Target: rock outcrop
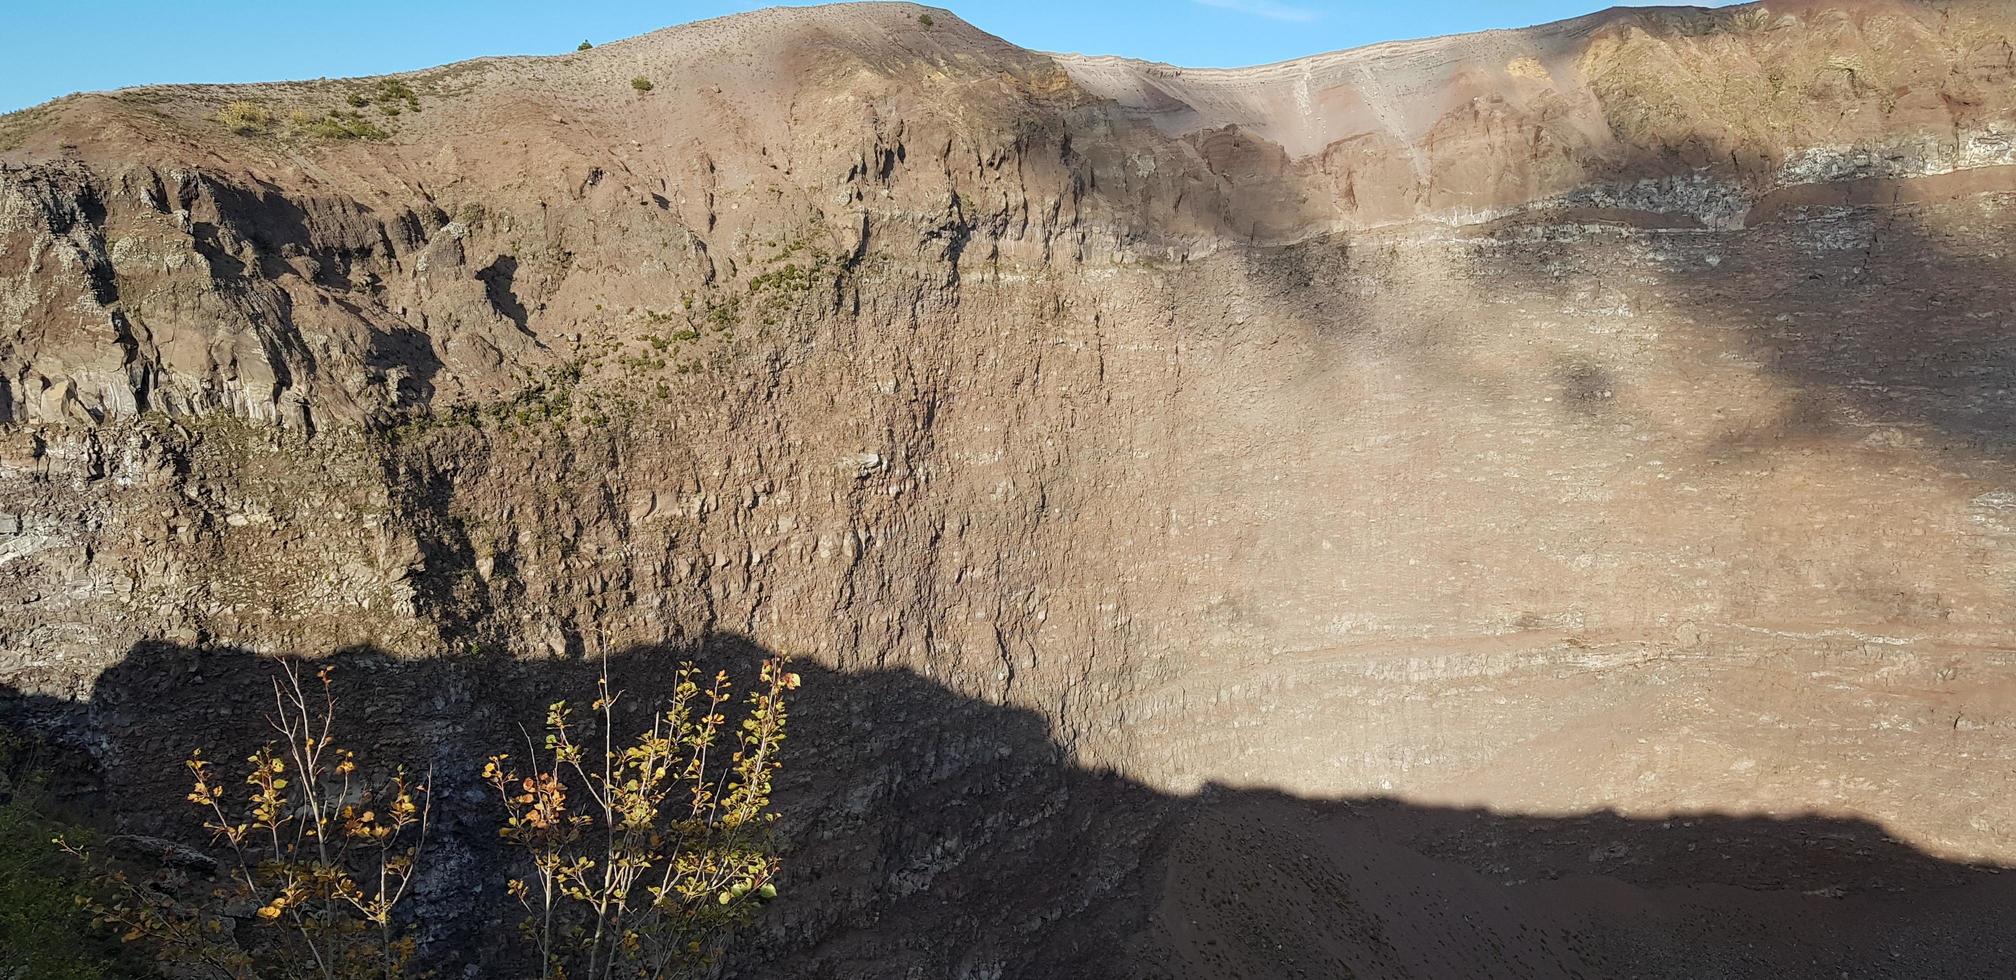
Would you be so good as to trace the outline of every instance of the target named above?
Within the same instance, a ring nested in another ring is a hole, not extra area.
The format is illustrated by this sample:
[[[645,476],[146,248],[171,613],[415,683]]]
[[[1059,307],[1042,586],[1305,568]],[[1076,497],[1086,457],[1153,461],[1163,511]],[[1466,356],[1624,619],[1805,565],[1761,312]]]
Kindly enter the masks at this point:
[[[1434,975],[1434,956],[1375,957],[1366,921],[1333,949],[1329,897],[1276,909],[1270,881],[1323,892],[1330,867],[1369,902],[1416,858],[1490,884],[1578,873],[1632,888],[1751,888],[1759,921],[1803,923],[1844,887],[1861,923],[1965,887],[1926,871],[1899,898],[1851,860],[1836,881],[1758,879],[1682,859],[1638,866],[1599,845],[1529,864],[1511,825],[1326,839],[1288,856],[1270,834],[1222,849],[1288,800],[1384,797],[1471,814],[1855,818],[1955,867],[2016,859],[2015,747],[2016,355],[2016,12],[1998,1],[1782,0],[1739,8],[1615,10],[1537,29],[1393,44],[1253,69],[1205,71],[1022,50],[939,11],[896,3],[761,11],[550,58],[486,59],[388,79],[140,89],[71,97],[0,121],[0,681],[34,698],[89,705],[78,730],[144,727],[145,712],[104,700],[106,671],[155,645],[317,654],[366,645],[422,673],[475,647],[542,663],[739,636],[830,669],[853,739],[806,749],[801,766],[870,777],[819,791],[807,904],[730,969],[752,975],[1029,976],[1338,974],[1328,958],[1264,967],[1253,922],[1364,975]],[[1613,972],[1622,950],[1533,940],[1538,974]],[[1300,867],[1208,909],[1201,868]],[[1484,883],[1436,894],[1486,906]],[[987,897],[1015,853],[1010,897]],[[1820,970],[1789,952],[1772,970]]]

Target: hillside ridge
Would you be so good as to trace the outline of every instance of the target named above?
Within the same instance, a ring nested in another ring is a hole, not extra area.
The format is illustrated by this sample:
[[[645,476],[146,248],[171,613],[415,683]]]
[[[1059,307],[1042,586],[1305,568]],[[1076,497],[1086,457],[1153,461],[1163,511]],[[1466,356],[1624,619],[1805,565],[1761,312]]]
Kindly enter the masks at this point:
[[[381,760],[488,742],[609,655],[649,678],[673,658],[797,657],[809,679],[779,801],[796,845],[776,909],[721,967],[724,978],[1476,976],[1489,949],[1536,977],[1701,975],[1920,977],[2008,962],[2016,931],[1960,929],[1933,912],[1965,904],[1991,923],[2016,899],[1981,873],[2016,861],[2016,318],[2016,6],[1997,0],[1774,0],[1758,7],[1611,12],[1544,28],[1374,47],[1248,70],[1195,71],[1023,50],[930,8],[877,5],[752,13],[552,57],[480,60],[391,77],[89,94],[0,121],[0,698],[27,704],[92,764],[91,812],[157,836],[179,812],[188,715],[154,710],[264,681],[252,668],[275,656],[338,657],[389,693],[359,698],[359,753]],[[432,961],[509,976],[505,943],[460,944],[448,925],[424,937]],[[428,922],[486,924],[484,895],[449,879],[429,884]],[[438,842],[453,868],[496,838],[459,821]]]

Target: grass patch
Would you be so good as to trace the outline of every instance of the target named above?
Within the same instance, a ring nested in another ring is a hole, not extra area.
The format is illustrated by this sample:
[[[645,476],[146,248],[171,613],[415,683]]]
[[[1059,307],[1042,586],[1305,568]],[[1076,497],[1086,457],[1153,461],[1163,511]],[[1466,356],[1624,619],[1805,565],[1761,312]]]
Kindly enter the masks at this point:
[[[50,103],[0,115],[0,150],[12,150],[25,143],[27,137],[51,120],[55,114],[54,103]]]
[[[135,965],[125,961],[116,945],[92,928],[90,917],[78,904],[77,897],[86,887],[86,867],[52,843],[58,836],[74,841],[89,835],[54,815],[47,788],[47,762],[31,740],[0,728],[0,977],[36,978],[40,980],[101,980],[142,975]]]
[[[216,115],[217,121],[230,131],[240,135],[257,135],[269,132],[277,121],[273,112],[262,104],[251,101],[241,100],[228,103]]]

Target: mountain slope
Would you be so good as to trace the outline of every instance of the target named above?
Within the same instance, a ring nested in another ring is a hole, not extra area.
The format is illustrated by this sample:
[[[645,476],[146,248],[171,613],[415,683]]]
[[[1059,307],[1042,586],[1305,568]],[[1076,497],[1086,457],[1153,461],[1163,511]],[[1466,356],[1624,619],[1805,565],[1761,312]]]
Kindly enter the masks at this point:
[[[372,337],[425,335],[449,404],[509,381],[506,367],[563,360],[553,335],[594,334],[607,309],[662,305],[762,261],[755,243],[783,232],[849,256],[880,226],[902,261],[932,257],[1045,265],[1139,249],[1174,258],[1245,240],[1276,242],[1419,219],[1472,222],[1547,203],[1647,214],[1648,220],[1741,224],[1748,207],[1768,190],[1848,177],[1902,176],[2012,162],[2010,143],[1986,123],[2009,114],[2011,58],[1993,5],[1872,3],[1849,7],[1612,12],[1544,28],[1376,47],[1258,69],[1199,71],[1024,52],[945,16],[924,29],[907,6],[777,10],[679,28],[559,58],[481,60],[398,79],[153,89],[76,97],[9,118],[7,204],[13,256],[63,255],[65,270],[18,268],[9,281],[8,414],[21,420],[87,419],[157,407],[303,419],[321,406],[346,419],[435,402],[432,386]],[[255,296],[224,295],[209,284],[252,267]],[[107,258],[114,241],[175,267]],[[255,115],[238,135],[218,115],[234,103]],[[388,133],[383,140],[348,137],[345,124]],[[306,324],[262,337],[275,316]],[[640,292],[629,272],[663,267]],[[656,77],[665,84],[636,94],[628,80]],[[574,254],[596,256],[597,269],[574,269]]]
[[[1733,972],[1840,973],[1801,944],[1838,941],[1878,958],[1869,922],[1914,922],[1897,975],[1952,972],[1925,908],[2002,908],[1974,870],[2011,860],[2012,591],[2016,577],[2011,231],[2016,182],[2016,16],[2004,3],[1865,1],[1611,11],[1542,28],[1387,45],[1250,69],[1205,71],[1021,50],[937,10],[896,3],[774,10],[680,27],[562,57],[483,60],[385,79],[140,89],[70,98],[0,120],[0,677],[100,755],[108,795],[137,828],[160,819],[144,760],[184,735],[150,726],[152,682],[244,672],[243,651],[354,655],[413,686],[378,735],[441,751],[487,738],[485,649],[540,666],[603,653],[771,648],[825,667],[836,699],[795,744],[798,904],[729,969],[799,975],[1461,975],[1470,912],[1546,975],[1692,975],[1678,936],[1715,935]],[[1783,827],[1769,860],[1705,859],[1660,837],[1697,816],[1711,827]],[[1759,939],[1716,924],[1723,890],[1742,891]],[[1995,964],[2009,937],[1976,929],[1959,960]],[[1411,903],[1408,922],[1311,910]],[[1445,817],[1379,808],[1391,796]]]

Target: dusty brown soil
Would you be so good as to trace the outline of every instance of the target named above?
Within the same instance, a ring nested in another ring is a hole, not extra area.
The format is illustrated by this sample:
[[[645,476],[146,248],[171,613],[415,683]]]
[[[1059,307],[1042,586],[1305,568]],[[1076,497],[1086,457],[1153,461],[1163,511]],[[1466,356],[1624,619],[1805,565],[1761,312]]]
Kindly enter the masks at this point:
[[[1396,44],[1229,72],[1030,52],[907,3],[760,11],[556,57],[484,60],[385,79],[142,89],[78,96],[0,119],[0,670],[14,705],[94,752],[103,810],[154,827],[180,794],[152,776],[202,734],[161,705],[205,705],[206,728],[249,735],[261,654],[335,655],[371,681],[374,736],[453,770],[602,652],[650,682],[680,652],[740,661],[761,648],[800,656],[814,679],[786,806],[803,833],[790,894],[727,968],[732,976],[905,977],[2004,976],[2016,953],[2007,863],[2016,858],[2015,441],[2016,15],[2002,2],[1792,1],[1721,10],[1619,10],[1529,30]],[[433,956],[492,971],[483,899],[444,880],[430,894]],[[447,846],[478,854],[483,828],[467,826]]]

